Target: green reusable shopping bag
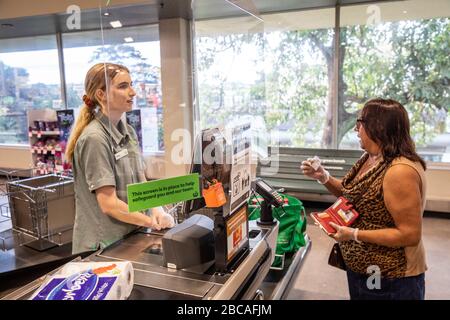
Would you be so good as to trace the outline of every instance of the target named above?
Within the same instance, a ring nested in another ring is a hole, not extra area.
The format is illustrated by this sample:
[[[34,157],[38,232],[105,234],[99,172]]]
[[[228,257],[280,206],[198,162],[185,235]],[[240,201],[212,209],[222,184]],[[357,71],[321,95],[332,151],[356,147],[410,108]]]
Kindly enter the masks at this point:
[[[288,199],[288,203],[281,208],[273,208],[273,217],[279,221],[279,229],[276,250],[276,256],[272,266],[274,268],[281,268],[283,259],[282,256],[286,253],[296,252],[299,248],[305,245],[305,241],[304,234],[306,230],[306,219],[304,206],[300,200],[292,196],[281,194],[284,202],[285,197]],[[260,216],[260,208],[258,202],[263,200],[262,198],[253,196],[249,200],[249,220],[257,220]]]

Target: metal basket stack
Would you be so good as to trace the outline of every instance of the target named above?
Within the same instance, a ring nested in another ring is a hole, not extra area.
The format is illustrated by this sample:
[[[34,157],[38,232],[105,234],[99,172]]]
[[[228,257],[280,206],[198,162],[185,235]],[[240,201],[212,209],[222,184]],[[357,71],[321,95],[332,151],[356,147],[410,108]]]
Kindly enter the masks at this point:
[[[54,174],[50,174],[16,181],[10,181],[6,184],[9,201],[13,231],[17,233],[20,240],[20,243],[37,250],[42,251],[58,245],[62,245],[72,241],[72,232],[75,214],[75,207],[73,179],[70,177]]]

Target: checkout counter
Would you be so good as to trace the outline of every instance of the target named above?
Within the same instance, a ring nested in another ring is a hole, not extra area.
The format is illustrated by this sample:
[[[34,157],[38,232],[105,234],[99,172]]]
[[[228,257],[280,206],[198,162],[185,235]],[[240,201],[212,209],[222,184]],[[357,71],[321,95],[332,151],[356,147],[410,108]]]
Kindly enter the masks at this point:
[[[305,239],[307,244],[288,258],[288,264],[283,271],[270,270],[274,260],[279,226],[278,221],[272,219],[271,207],[280,205],[279,196],[267,185],[260,181],[255,186],[257,192],[267,200],[263,205],[261,220],[248,222],[246,201],[239,209],[225,215],[220,209],[211,218],[191,212],[191,217],[198,216],[210,220],[209,233],[210,240],[208,245],[213,247],[213,253],[209,252],[208,266],[199,271],[179,263],[178,268],[170,267],[169,257],[193,256],[188,252],[197,253],[202,247],[168,247],[170,255],[165,255],[163,240],[176,229],[183,229],[188,219],[171,229],[163,231],[153,231],[143,228],[139,229],[106,249],[80,255],[71,255],[71,243],[61,243],[43,247],[34,245],[36,242],[50,243],[44,238],[23,245],[15,236],[10,236],[11,243],[7,250],[2,253],[2,274],[5,280],[17,281],[15,285],[16,290],[8,293],[1,299],[27,299],[41,286],[48,276],[55,274],[63,264],[72,261],[108,262],[115,261],[131,261],[134,271],[134,286],[129,299],[143,300],[150,299],[219,299],[223,300],[236,299],[248,300],[253,299],[281,299],[285,296],[292,279],[310,247],[309,239]],[[33,268],[44,267],[45,275],[32,281]],[[18,212],[20,198],[15,198],[13,213]],[[18,219],[13,219],[14,230],[18,229]],[[26,279],[22,276],[28,272]],[[46,210],[47,215],[52,211]]]
[[[76,261],[100,262],[131,261],[134,271],[134,284],[129,299],[193,299],[202,300],[219,299],[223,300],[280,299],[285,296],[294,276],[311,245],[305,234],[306,245],[289,257],[288,264],[281,273],[271,269],[275,256],[279,226],[279,222],[272,217],[272,207],[284,207],[280,195],[262,180],[255,181],[252,188],[264,198],[261,208],[261,218],[256,221],[249,221],[247,211],[249,198],[251,193],[249,169],[249,161],[243,161],[250,156],[248,139],[242,138],[250,126],[246,125],[234,130],[233,148],[229,148],[223,136],[217,128],[203,130],[199,151],[215,145],[218,153],[223,152],[223,159],[227,159],[229,152],[233,153],[233,164],[219,163],[197,165],[194,160],[191,172],[201,176],[200,183],[203,197],[196,196],[194,201],[185,201],[185,220],[171,229],[164,231],[150,231],[139,229],[117,242],[102,250],[75,258]],[[27,299],[46,281],[46,277],[57,273],[59,269],[56,269],[6,295],[2,299]],[[185,230],[189,220],[196,216],[200,216],[199,220],[210,221],[206,223],[193,224],[195,231],[190,234]],[[212,208],[213,216],[197,215],[202,207]]]
[[[104,250],[96,252],[83,259],[78,258],[77,261],[131,261],[133,266],[135,275],[134,286],[129,299],[138,300],[159,299],[163,300],[172,299],[253,299],[258,298],[259,290],[273,260],[277,233],[278,224],[272,227],[260,227],[252,220],[249,231],[249,241],[250,247],[247,254],[238,262],[236,267],[224,272],[217,272],[214,266],[203,274],[198,274],[181,270],[176,270],[165,267],[162,249],[162,240],[164,232],[153,232],[147,233],[144,229],[131,234],[126,238]],[[45,276],[43,276],[4,297],[5,300],[27,299],[45,281]],[[58,269],[47,274],[54,274]]]
[[[307,244],[291,256],[289,264],[283,272],[272,270],[270,268],[274,258],[276,242],[278,231],[278,222],[272,225],[265,226],[259,224],[255,221],[249,221],[248,244],[248,250],[226,270],[218,270],[215,263],[203,273],[167,268],[165,262],[162,242],[164,235],[167,231],[149,231],[145,229],[139,229],[106,249],[95,252],[84,258],[78,257],[72,261],[88,261],[92,262],[111,261],[131,261],[134,269],[134,285],[129,300],[174,300],[178,299],[193,300],[212,300],[217,299],[226,300],[237,299],[241,300],[262,299],[281,299],[285,297],[292,282],[292,278],[297,272],[310,247],[310,242],[307,238]],[[47,277],[57,272],[59,268],[21,287],[2,298],[2,300],[21,300],[28,299],[36,289],[40,287]]]

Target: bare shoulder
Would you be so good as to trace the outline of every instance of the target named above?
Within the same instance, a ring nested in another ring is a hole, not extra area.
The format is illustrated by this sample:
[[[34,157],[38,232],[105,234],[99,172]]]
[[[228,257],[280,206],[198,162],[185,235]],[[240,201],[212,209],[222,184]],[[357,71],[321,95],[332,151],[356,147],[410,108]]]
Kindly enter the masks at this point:
[[[385,191],[393,191],[400,195],[405,191],[420,186],[421,180],[418,172],[414,168],[407,164],[399,163],[398,164],[391,166],[386,172],[383,183],[383,187]]]
[[[384,202],[388,210],[397,222],[406,217],[410,217],[413,215],[419,217],[423,206],[422,199],[422,190],[421,179],[417,170],[407,163],[396,163],[387,170],[383,182],[383,192]]]

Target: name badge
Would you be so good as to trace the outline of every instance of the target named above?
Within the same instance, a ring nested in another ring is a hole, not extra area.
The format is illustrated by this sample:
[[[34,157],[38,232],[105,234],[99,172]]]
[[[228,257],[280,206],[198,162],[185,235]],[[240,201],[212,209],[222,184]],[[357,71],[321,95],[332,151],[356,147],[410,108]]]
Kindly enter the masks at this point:
[[[115,154],[115,159],[118,160],[128,155],[128,150],[126,149],[124,149],[120,151]]]

